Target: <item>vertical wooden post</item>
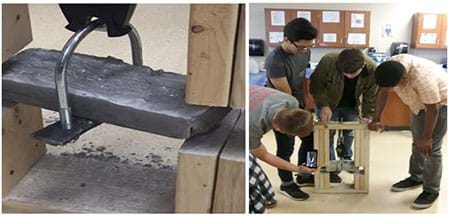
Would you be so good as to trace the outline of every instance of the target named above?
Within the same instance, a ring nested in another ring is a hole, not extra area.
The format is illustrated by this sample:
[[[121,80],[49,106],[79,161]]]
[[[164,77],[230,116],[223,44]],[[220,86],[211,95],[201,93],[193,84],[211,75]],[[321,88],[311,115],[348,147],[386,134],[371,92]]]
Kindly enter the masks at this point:
[[[239,6],[238,4],[192,4],[190,15],[187,73],[186,90],[185,102],[191,104],[214,106],[229,106],[230,90],[232,78],[234,54],[235,42],[236,37]]]
[[[44,155],[46,151],[46,147],[44,143],[39,142],[31,138],[30,134],[35,131],[40,130],[43,126],[41,109],[36,107],[21,104],[17,104],[11,107],[2,107],[2,166],[2,197],[6,196],[26,173],[28,172],[32,165]]]
[[[245,5],[240,3],[240,7],[237,36],[235,52],[234,63],[234,69],[232,77],[232,84],[231,91],[230,106],[236,108],[244,108],[245,104],[245,73],[246,69],[245,58],[246,54],[245,49],[246,45],[245,28]]]

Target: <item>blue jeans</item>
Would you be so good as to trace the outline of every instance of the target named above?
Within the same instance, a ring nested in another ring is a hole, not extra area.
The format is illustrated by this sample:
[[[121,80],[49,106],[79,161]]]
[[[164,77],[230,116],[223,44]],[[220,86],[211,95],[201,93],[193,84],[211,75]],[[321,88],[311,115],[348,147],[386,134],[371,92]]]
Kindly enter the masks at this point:
[[[345,122],[350,121],[356,121],[358,116],[357,115],[357,110],[354,106],[354,108],[346,107],[337,107],[336,109],[332,110],[332,115],[331,120],[334,121],[341,121]],[[353,136],[354,138],[353,131],[354,130],[343,130],[343,157],[347,159],[351,159],[353,154],[352,150]],[[330,149],[329,154],[330,160],[335,160],[334,139],[336,132],[335,130],[330,130],[330,134],[329,141]],[[319,118],[320,109],[316,106],[315,107],[315,112]]]

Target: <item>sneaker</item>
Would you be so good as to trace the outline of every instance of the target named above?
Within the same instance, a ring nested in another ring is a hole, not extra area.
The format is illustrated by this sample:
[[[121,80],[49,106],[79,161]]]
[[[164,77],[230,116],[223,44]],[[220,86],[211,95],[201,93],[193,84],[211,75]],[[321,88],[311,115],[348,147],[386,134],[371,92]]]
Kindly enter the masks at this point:
[[[309,195],[301,190],[297,184],[293,183],[286,186],[282,186],[282,184],[280,188],[280,193],[286,196],[291,199],[299,201],[301,201],[305,200],[309,198]]]
[[[303,175],[297,175],[296,180],[297,184],[302,187],[307,187],[307,186],[311,187],[312,186],[313,188],[314,184],[314,175],[307,175],[301,176]]]
[[[424,191],[417,197],[417,199],[413,202],[412,207],[418,209],[425,209],[431,207],[440,194],[438,193],[432,193]]]
[[[270,201],[266,201],[265,204],[265,208],[269,209],[273,208],[277,205],[277,201],[276,200],[272,200]]]
[[[339,175],[335,173],[330,173],[330,183],[341,183],[342,181],[341,177],[337,176]]]
[[[414,180],[410,177],[407,178],[399,182],[392,185],[391,190],[391,191],[396,192],[400,192],[413,189],[420,187],[424,183],[421,181],[416,181]]]

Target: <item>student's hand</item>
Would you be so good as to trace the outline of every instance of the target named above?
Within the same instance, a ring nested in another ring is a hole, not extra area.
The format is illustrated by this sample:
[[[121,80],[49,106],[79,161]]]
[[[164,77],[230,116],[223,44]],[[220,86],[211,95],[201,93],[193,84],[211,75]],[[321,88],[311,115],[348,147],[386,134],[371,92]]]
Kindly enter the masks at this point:
[[[372,122],[368,124],[368,129],[374,131],[379,131],[379,129],[381,133],[382,132],[384,131],[384,126],[379,122]]]
[[[415,144],[417,148],[419,153],[426,155],[424,156],[428,156],[431,153],[432,149],[432,145],[433,141],[432,138],[427,138],[429,139],[415,139]]]
[[[363,118],[359,118],[359,122],[362,124],[366,125],[372,122],[372,119],[371,118],[367,118],[361,117]]]
[[[321,106],[320,113],[320,120],[324,122],[328,122],[330,121],[332,116],[332,112],[329,106],[323,106],[322,108]]]
[[[303,165],[301,165],[297,167],[297,173],[304,173],[311,174],[315,172],[316,170],[317,169],[307,167]]]

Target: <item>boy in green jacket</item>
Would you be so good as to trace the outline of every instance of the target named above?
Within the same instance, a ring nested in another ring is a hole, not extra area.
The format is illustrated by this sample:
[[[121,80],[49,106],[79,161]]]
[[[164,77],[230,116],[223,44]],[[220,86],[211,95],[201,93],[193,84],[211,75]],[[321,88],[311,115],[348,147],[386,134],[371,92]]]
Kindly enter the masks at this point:
[[[330,121],[355,121],[359,118],[362,123],[367,124],[371,121],[374,112],[377,88],[374,76],[376,65],[370,58],[366,56],[358,49],[346,49],[339,53],[331,53],[324,55],[311,76],[310,91],[315,101],[317,114],[320,120],[325,122]],[[342,154],[344,159],[352,159],[352,152],[351,148],[353,140],[353,130],[343,130],[343,145]],[[335,129],[330,132],[330,160],[335,160],[334,141]],[[334,179],[334,182],[341,182],[340,177],[335,173],[331,173],[331,180]],[[308,179],[309,183],[312,180]],[[306,182],[308,180],[303,178]]]

